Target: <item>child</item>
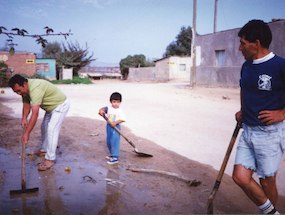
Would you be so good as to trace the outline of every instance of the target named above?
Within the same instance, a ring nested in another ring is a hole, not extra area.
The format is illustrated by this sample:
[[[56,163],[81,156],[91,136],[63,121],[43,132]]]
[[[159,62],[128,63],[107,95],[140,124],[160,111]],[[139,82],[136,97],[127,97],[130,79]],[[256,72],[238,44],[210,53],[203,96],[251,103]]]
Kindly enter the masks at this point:
[[[125,117],[121,109],[120,110],[120,106],[122,99],[121,93],[115,92],[113,93],[112,93],[110,97],[110,101],[111,105],[104,107],[100,108],[98,113],[102,116],[106,115],[107,118],[110,123],[107,123],[106,127],[107,137],[107,145],[110,155],[106,156],[107,162],[109,164],[114,164],[118,163],[120,151],[120,134],[113,128],[115,127],[119,129],[121,129],[120,123],[125,122]]]

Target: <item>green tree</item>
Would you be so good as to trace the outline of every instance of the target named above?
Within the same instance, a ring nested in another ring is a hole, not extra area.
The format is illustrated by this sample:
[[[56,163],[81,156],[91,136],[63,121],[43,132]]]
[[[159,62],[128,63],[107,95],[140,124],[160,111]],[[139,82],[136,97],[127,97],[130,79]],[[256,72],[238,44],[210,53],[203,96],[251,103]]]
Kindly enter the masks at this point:
[[[153,66],[154,64],[154,63],[146,59],[145,55],[141,54],[137,55],[132,55],[134,56],[129,55],[125,58],[120,61],[120,69],[124,79],[126,79],[128,75],[130,66],[131,67],[133,68],[140,67],[146,67]]]
[[[57,59],[60,55],[62,53],[62,49],[60,43],[56,42],[51,42],[53,43],[49,43],[45,46],[46,47],[42,49],[42,54],[44,58],[53,58]]]
[[[48,44],[42,49],[43,57],[50,58],[54,58],[56,59],[56,63],[57,71],[63,67],[68,68],[73,68],[73,74],[74,76],[78,76],[78,71],[83,67],[89,64],[93,61],[94,61],[93,54],[89,54],[87,43],[85,48],[81,48],[78,42],[73,43],[69,41],[66,45],[62,43],[61,46],[58,42],[54,42]]]
[[[163,56],[165,57],[174,56],[191,56],[191,49],[192,33],[192,29],[189,25],[189,27],[182,27],[179,34],[176,36],[176,40],[170,43],[167,47],[165,52]]]

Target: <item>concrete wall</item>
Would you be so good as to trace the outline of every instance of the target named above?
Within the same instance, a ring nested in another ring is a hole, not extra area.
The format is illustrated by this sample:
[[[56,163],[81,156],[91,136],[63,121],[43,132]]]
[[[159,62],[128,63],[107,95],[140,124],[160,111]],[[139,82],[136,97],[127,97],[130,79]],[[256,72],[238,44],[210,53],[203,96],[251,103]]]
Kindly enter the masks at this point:
[[[196,81],[197,85],[221,87],[237,87],[239,86],[240,72],[240,67],[223,67],[219,68],[213,67],[208,67],[205,66],[201,67],[197,67],[196,72]]]
[[[270,50],[271,50],[276,54],[284,58],[285,58],[285,47],[285,20],[281,21],[278,21],[270,23],[269,25],[272,32],[272,36],[273,36],[271,45],[270,46]]]
[[[170,72],[169,69],[169,58],[166,58],[155,62],[155,70],[157,81],[161,81],[166,82],[164,81],[169,81],[170,76],[169,73]]]
[[[139,68],[129,68],[129,71],[128,80],[133,81],[155,81],[156,77],[155,67],[143,67]]]
[[[218,86],[237,87],[239,83],[240,68],[244,60],[243,56],[238,52],[239,46],[239,39],[237,36],[239,29],[233,29],[235,30],[224,31],[213,34],[204,35],[196,37],[196,50],[198,50],[196,57],[196,81],[197,85]],[[224,63],[223,67],[218,65],[216,59],[216,51],[220,51],[224,50],[225,54]]]
[[[240,28],[230,30],[218,32],[214,34],[200,35],[196,37],[196,81],[197,85],[217,86],[224,87],[239,87],[240,69],[245,60],[239,50],[239,43],[240,45],[238,34]],[[270,47],[270,50],[279,55],[285,57],[285,21],[279,21],[277,22],[269,23],[273,36],[273,40]],[[216,52],[219,50],[224,50],[225,54],[225,58],[224,65],[222,66],[217,65]]]
[[[38,74],[50,80],[56,80],[56,60],[54,59],[47,59],[41,58],[43,59],[36,59],[36,70],[37,74]]]
[[[61,76],[60,80],[72,80],[73,78],[73,68],[62,68],[61,72]]]

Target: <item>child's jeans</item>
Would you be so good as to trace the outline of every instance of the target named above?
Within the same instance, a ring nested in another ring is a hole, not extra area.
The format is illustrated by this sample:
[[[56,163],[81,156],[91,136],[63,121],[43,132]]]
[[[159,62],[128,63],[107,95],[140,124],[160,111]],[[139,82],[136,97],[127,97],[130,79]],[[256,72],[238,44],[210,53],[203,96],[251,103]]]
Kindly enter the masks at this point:
[[[109,150],[110,154],[110,156],[117,158],[119,158],[120,154],[120,134],[109,124],[108,123],[106,128],[107,130],[107,146]],[[119,124],[115,127],[120,130],[121,128],[121,126]]]

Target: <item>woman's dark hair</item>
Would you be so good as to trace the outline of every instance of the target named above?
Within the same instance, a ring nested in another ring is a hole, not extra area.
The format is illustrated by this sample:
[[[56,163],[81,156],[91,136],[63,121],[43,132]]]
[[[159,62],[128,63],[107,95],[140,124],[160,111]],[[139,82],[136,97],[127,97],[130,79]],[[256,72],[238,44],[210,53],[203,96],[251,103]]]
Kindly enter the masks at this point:
[[[243,38],[250,42],[256,42],[258,39],[260,42],[261,46],[268,49],[272,40],[272,34],[268,24],[261,20],[251,20],[241,28],[238,34],[239,37],[245,37]]]

